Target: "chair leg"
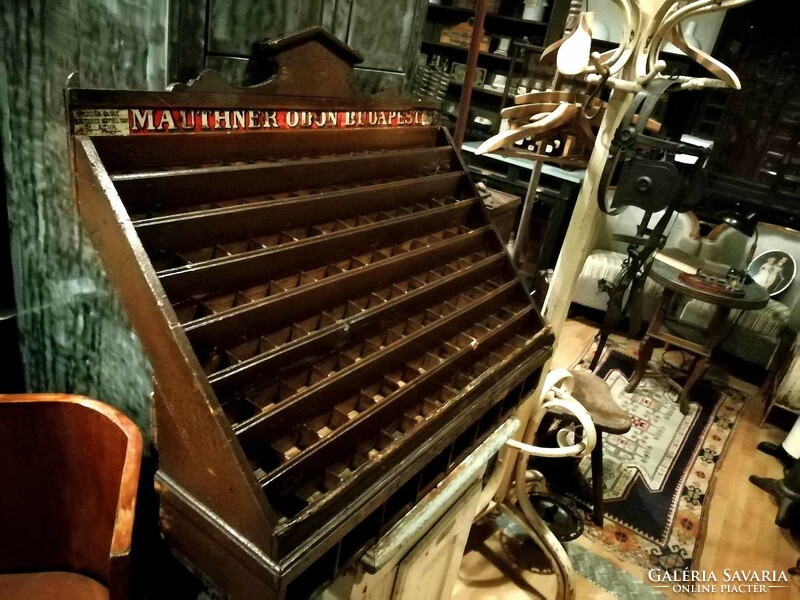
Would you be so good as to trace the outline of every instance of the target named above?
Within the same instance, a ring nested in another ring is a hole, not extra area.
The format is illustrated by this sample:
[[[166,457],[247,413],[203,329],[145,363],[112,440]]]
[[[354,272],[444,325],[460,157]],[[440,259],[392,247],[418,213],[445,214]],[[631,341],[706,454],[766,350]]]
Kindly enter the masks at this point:
[[[648,366],[649,361],[652,356],[655,342],[655,339],[646,334],[639,348],[639,354],[634,372],[628,384],[624,390],[629,393],[633,392],[640,382]]]
[[[679,396],[680,412],[684,415],[688,415],[689,409],[689,396],[693,387],[697,383],[710,367],[710,359],[706,357],[701,357],[693,363],[693,368]]]
[[[793,507],[796,503],[796,501],[783,497],[778,497],[778,509],[775,521],[776,525],[782,528],[790,528],[791,524],[791,520],[790,515]]]
[[[596,444],[591,454],[591,464],[593,497],[593,521],[598,527],[603,527],[603,492],[604,494],[603,477],[602,444],[602,432],[598,431],[597,434]]]

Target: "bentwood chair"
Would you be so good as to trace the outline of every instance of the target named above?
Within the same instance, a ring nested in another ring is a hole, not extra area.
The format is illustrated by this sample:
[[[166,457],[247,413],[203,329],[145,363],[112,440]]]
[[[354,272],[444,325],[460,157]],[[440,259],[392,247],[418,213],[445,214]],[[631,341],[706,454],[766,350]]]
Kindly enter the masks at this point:
[[[142,448],[142,436],[135,424],[121,412],[101,402],[80,396],[61,394],[24,394],[20,395],[0,395],[0,598],[7,600],[49,598],[124,600],[128,594],[128,568]]]

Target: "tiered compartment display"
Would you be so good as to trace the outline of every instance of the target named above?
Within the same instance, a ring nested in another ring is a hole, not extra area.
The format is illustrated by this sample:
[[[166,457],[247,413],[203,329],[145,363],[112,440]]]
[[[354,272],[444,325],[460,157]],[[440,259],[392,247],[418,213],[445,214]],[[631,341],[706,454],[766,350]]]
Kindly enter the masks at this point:
[[[430,106],[396,98],[364,97],[337,83],[336,72],[346,76],[358,56],[328,34],[314,30],[273,42],[282,75],[258,88],[232,89],[207,74],[191,86],[165,93],[69,89],[77,198],[82,218],[125,308],[152,361],[155,381],[155,439],[160,459],[158,477],[163,535],[172,550],[214,585],[236,597],[298,597],[351,563],[514,411],[551,353],[552,337],[518,278],[446,131],[437,127]],[[310,90],[296,70],[282,68],[297,62],[310,66],[330,65],[330,90]]]

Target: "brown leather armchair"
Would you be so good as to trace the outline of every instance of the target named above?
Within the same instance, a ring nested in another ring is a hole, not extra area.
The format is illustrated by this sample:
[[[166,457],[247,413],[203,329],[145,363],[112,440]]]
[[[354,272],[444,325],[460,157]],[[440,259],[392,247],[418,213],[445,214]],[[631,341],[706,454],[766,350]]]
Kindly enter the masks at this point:
[[[118,410],[101,402],[80,396],[61,394],[0,395],[0,598],[6,600],[48,598],[93,599],[122,599],[128,597],[128,567],[142,450],[142,436],[135,424]]]

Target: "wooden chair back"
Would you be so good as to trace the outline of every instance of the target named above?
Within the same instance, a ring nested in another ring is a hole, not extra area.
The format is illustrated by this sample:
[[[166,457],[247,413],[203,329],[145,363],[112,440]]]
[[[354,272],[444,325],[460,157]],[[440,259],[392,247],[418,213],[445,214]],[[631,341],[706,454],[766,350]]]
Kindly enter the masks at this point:
[[[87,575],[106,585],[112,598],[126,598],[129,557],[142,450],[142,436],[135,424],[120,411],[104,403],[81,396],[61,394],[0,395],[0,541],[0,573],[68,571]]]

